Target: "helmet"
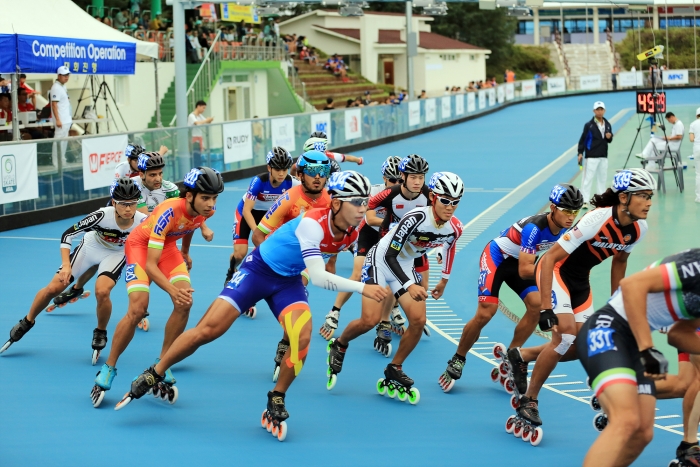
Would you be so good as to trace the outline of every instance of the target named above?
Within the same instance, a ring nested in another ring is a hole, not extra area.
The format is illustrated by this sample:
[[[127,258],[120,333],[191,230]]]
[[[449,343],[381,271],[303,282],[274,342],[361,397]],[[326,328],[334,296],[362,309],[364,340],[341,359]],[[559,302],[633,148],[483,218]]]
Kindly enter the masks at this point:
[[[651,174],[647,170],[639,168],[633,168],[620,171],[613,177],[612,188],[613,192],[635,192],[647,190],[656,190],[656,183]]]
[[[128,177],[122,177],[114,180],[110,188],[110,194],[112,199],[120,201],[138,199],[141,194],[141,190],[138,184]]]
[[[148,170],[163,168],[165,166],[165,162],[163,158],[159,153],[155,152],[143,152],[138,157],[138,167],[139,171],[144,172]]]
[[[357,197],[367,198],[370,194],[371,185],[369,179],[363,175],[355,171],[341,171],[333,174],[329,179],[328,186],[328,190],[333,199],[339,199]]]
[[[399,169],[399,165],[402,161],[399,156],[391,156],[386,159],[382,165],[381,172],[384,178],[401,179],[401,173]]]
[[[332,174],[343,171],[342,170],[340,164],[334,159],[328,159],[330,160],[331,168],[330,173]]]
[[[137,159],[140,154],[145,152],[145,148],[139,145],[131,143],[129,143],[126,147],[125,152],[125,156],[129,159]]]
[[[313,131],[315,132],[311,133],[310,138],[318,138],[325,139],[327,140],[328,138],[326,133],[322,131]]]
[[[461,198],[464,192],[464,184],[459,176],[450,172],[436,172],[431,177],[428,186],[432,192],[438,195],[443,195],[455,198]]]
[[[303,151],[306,152],[314,150],[321,152],[325,152],[327,148],[327,139],[323,138],[318,138],[312,137],[305,142],[303,146]]]
[[[216,170],[206,167],[198,167],[191,169],[184,179],[184,185],[191,190],[206,194],[218,194],[224,191],[224,183],[221,174]]]
[[[399,169],[402,173],[409,174],[423,174],[427,173],[429,169],[429,165],[427,161],[419,155],[415,154],[410,154],[410,155],[402,159],[399,165]]]
[[[313,150],[304,153],[297,159],[297,167],[299,172],[309,174],[307,175],[314,176],[319,175],[327,178],[330,174],[330,170],[331,166],[330,161],[326,155],[318,151]]]
[[[293,164],[293,160],[290,153],[285,149],[278,146],[269,151],[266,157],[266,162],[271,168],[279,170],[286,170],[290,168]]]
[[[582,194],[579,189],[572,185],[568,184],[558,184],[553,187],[548,199],[554,204],[559,207],[576,211],[581,209],[584,203],[584,199]]]

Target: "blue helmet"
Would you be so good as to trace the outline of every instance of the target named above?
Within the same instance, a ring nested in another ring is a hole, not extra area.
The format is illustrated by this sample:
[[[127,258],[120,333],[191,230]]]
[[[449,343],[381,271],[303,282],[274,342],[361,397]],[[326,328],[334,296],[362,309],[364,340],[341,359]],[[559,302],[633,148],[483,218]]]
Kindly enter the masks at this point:
[[[317,175],[326,178],[330,175],[331,167],[330,161],[326,155],[321,152],[314,150],[303,153],[298,159],[297,164],[297,168],[299,172],[307,174],[314,177]]]
[[[145,148],[139,145],[131,143],[129,143],[126,147],[125,152],[125,156],[129,159],[136,159],[140,156],[139,155],[145,152]]]

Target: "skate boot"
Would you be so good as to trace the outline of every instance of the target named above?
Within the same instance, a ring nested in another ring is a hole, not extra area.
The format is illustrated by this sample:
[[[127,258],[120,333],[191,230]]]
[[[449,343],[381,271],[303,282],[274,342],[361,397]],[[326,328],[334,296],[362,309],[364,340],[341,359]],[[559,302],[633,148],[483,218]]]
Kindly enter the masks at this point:
[[[178,389],[175,385],[176,381],[169,367],[165,372],[165,374],[161,381],[158,381],[156,385],[151,389],[154,397],[159,397],[163,400],[167,400],[170,404],[174,404],[178,397]],[[160,362],[160,358],[157,358],[153,366],[154,367]]]
[[[139,399],[146,394],[153,391],[155,394],[155,387],[163,381],[163,377],[159,375],[155,370],[154,365],[132,380],[130,391],[126,393],[122,400],[115,406],[115,410],[119,410],[123,408],[135,399]]]
[[[80,299],[84,299],[90,296],[90,292],[86,291],[82,288],[78,289],[74,287],[70,287],[69,289],[63,292],[53,299],[53,303],[46,308],[46,312],[51,312],[58,307],[63,307],[70,303],[74,303]]]
[[[517,438],[522,438],[523,441],[532,443],[531,445],[536,446],[541,442],[543,435],[543,431],[541,427],[542,421],[539,415],[538,405],[538,401],[525,396],[520,398],[516,415],[510,416],[506,422],[506,431],[513,434]]]
[[[511,398],[511,404],[517,411],[517,404],[520,400],[520,396],[526,393],[527,389],[527,378],[528,364],[522,358],[519,347],[507,350],[507,361],[508,377],[511,382],[506,382],[513,390],[513,394]]]
[[[236,271],[234,267],[231,265],[227,271],[225,280],[224,284],[224,288],[232,278]]]
[[[676,458],[669,463],[669,467],[700,467],[700,447],[697,442],[695,443],[689,443],[682,441],[676,451]]]
[[[332,309],[325,317],[325,321],[319,331],[320,334],[324,339],[329,340],[333,335],[338,326],[339,316],[339,310]]]
[[[385,378],[380,378],[377,382],[377,390],[380,395],[387,395],[392,399],[396,397],[401,401],[407,401],[412,405],[416,405],[420,399],[420,394],[417,388],[413,388],[414,381],[403,372],[401,365],[389,364],[384,371]]]
[[[106,330],[102,330],[95,328],[93,332],[92,347],[93,351],[92,356],[92,365],[94,366],[98,360],[101,352],[106,346],[108,339]]]
[[[327,347],[327,351],[329,354],[327,361],[329,367],[327,371],[328,380],[327,385],[327,389],[330,390],[334,387],[337,381],[337,376],[342,370],[343,363],[347,348],[347,346],[343,346],[338,340],[331,338]]]
[[[257,308],[254,306],[246,310],[241,313],[241,315],[246,317],[250,319],[255,319],[257,312]]]
[[[148,318],[149,314],[150,315],[148,311],[146,311],[146,313],[144,317],[137,325],[138,328],[143,330],[144,332],[148,332],[148,331],[150,327],[150,322]]]
[[[285,420],[289,418],[289,414],[286,409],[284,399],[286,394],[274,391],[269,391],[268,396],[267,409],[263,411],[261,419],[261,425],[264,428],[280,441],[284,441],[287,435],[287,425]]]
[[[374,341],[374,349],[386,357],[390,356],[392,352],[391,339],[391,323],[383,321],[377,325],[376,330],[377,335]]]
[[[273,376],[272,378],[273,382],[277,382],[280,372],[280,367],[284,356],[289,348],[290,343],[286,340],[282,339],[278,344],[275,357],[274,359],[275,365],[273,372]]]
[[[110,366],[105,363],[97,374],[95,380],[95,384],[91,392],[91,398],[93,405],[95,408],[99,407],[104,397],[105,392],[111,389],[112,382],[117,373],[116,367]]]
[[[438,382],[445,393],[449,392],[455,384],[455,381],[461,378],[462,372],[466,359],[456,353],[448,363],[448,365],[444,373],[439,378]]]
[[[406,319],[402,315],[397,304],[392,309],[390,315],[391,327],[391,331],[399,335],[403,335],[406,329]]]
[[[25,316],[11,329],[10,333],[10,337],[8,341],[0,348],[0,354],[7,350],[13,343],[18,341],[33,327],[35,323],[29,322]]]

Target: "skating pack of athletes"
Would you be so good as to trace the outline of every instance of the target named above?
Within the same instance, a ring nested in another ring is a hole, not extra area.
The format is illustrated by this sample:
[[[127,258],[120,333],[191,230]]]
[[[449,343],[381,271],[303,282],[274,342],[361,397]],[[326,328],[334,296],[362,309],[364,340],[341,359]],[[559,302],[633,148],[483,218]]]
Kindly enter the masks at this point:
[[[422,335],[431,336],[426,323],[426,301],[440,299],[450,279],[463,226],[455,213],[466,191],[460,175],[439,169],[431,172],[428,160],[420,155],[390,156],[381,164],[381,183],[373,185],[361,172],[341,169],[340,162],[364,163],[362,158],[329,151],[326,134],[314,132],[296,159],[283,147],[272,147],[266,156],[267,170],[254,177],[233,213],[218,213],[233,218],[233,250],[221,289],[197,325],[185,331],[193,303],[190,276],[193,260],[188,250],[197,231],[208,242],[214,237],[205,222],[216,213],[216,202],[225,190],[221,173],[208,167],[193,167],[180,186],[163,178],[168,149],[150,152],[135,144],[126,148],[127,161],[117,167],[109,205],[90,213],[63,233],[60,244],[61,264],[51,281],[36,294],[27,314],[12,328],[0,354],[18,343],[35,325],[39,314],[90,296],[84,288],[95,274],[96,324],[91,341],[93,366],[110,343],[109,353],[91,384],[90,399],[96,409],[110,401],[118,411],[148,393],[174,404],[179,397],[172,367],[202,347],[223,335],[241,315],[255,319],[258,302],[265,300],[283,331],[276,349],[270,349],[272,384],[259,423],[281,442],[288,436],[286,394],[303,368],[314,338],[307,288],[311,285],[339,293],[318,330],[327,353],[326,389],[343,384],[342,367],[355,364],[350,347],[356,338],[375,329],[374,349],[391,360],[376,383],[377,393],[416,405],[422,395],[406,371]],[[680,391],[677,382],[664,380],[669,364],[650,339],[653,329],[667,332],[670,344],[681,350],[681,372],[700,370],[700,285],[700,249],[687,250],[662,259],[640,272],[627,276],[627,260],[649,229],[646,221],[656,186],[652,175],[644,169],[627,169],[616,173],[608,190],[589,201],[594,208],[583,213],[585,201],[577,187],[563,182],[552,187],[546,212],[527,214],[486,244],[478,259],[477,311],[464,328],[458,346],[437,383],[448,393],[464,374],[468,353],[498,309],[500,290],[505,284],[521,298],[526,309],[508,345],[496,344],[492,354],[501,362],[490,376],[506,388],[514,414],[504,421],[506,431],[536,446],[545,438],[538,394],[559,361],[580,360],[588,375],[599,436],[584,459],[585,466],[630,465],[652,439],[655,399],[699,392],[700,382]],[[153,283],[169,295],[174,306],[165,328],[162,350],[132,382],[120,383],[128,390],[122,398],[111,397],[118,361],[139,328],[147,332],[150,290]],[[700,411],[691,404],[683,406],[686,432],[672,465],[700,466],[697,432]],[[589,272],[610,259],[612,299],[600,310],[593,309]],[[129,306],[110,337],[107,332],[113,290],[124,276]],[[354,254],[353,272],[348,279],[335,274],[335,261],[343,251]],[[361,307],[340,330],[342,307],[354,292],[361,295]],[[523,347],[536,328],[551,333],[551,341],[537,347]],[[429,283],[428,255],[436,255],[441,269],[436,283]],[[398,347],[392,348],[392,334],[398,338]]]

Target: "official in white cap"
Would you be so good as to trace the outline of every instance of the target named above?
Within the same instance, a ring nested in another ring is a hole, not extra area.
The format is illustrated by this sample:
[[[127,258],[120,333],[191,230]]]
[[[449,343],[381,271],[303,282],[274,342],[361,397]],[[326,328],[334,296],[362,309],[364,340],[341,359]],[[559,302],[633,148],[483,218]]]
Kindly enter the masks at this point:
[[[693,144],[693,156],[695,164],[696,174],[695,202],[700,204],[700,106],[696,111],[696,120],[691,123],[689,127],[689,134],[690,140]]]
[[[583,177],[581,191],[584,198],[584,209],[588,209],[588,204],[593,194],[602,194],[606,189],[608,162],[608,145],[613,139],[611,124],[604,118],[605,110],[605,104],[601,101],[596,101],[593,105],[594,117],[584,125],[583,131],[578,144],[578,164],[583,167]],[[598,181],[595,193],[591,191],[594,180]]]
[[[55,126],[54,138],[64,138],[69,136],[69,131],[72,124],[72,110],[68,94],[65,85],[68,81],[70,77],[70,70],[67,66],[62,66],[57,69],[57,78],[50,91],[51,108]],[[65,156],[67,141],[60,142],[61,149],[61,153]]]

